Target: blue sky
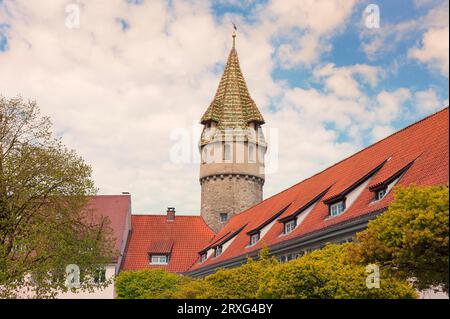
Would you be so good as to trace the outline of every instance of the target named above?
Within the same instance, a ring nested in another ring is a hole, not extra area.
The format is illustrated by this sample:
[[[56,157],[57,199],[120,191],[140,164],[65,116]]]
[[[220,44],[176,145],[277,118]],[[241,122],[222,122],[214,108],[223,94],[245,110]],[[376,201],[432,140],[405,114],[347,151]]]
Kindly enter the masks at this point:
[[[196,137],[199,131],[198,121],[213,97],[231,45],[232,21],[238,26],[237,48],[242,69],[252,96],[266,119],[267,136],[275,132],[269,146],[277,158],[268,169],[264,196],[270,196],[409,124],[448,105],[449,32],[448,1],[428,0],[365,1],[347,0],[266,0],[262,1],[244,0],[183,1],[179,0],[110,0],[106,6],[105,1],[65,0],[0,0],[0,94],[7,96],[21,95],[37,101],[44,113],[52,118],[55,132],[70,147],[74,149],[92,165],[94,179],[101,193],[110,194],[131,191],[135,213],[164,212],[166,206],[176,206],[181,213],[198,214],[200,194]],[[189,160],[175,163],[171,156],[179,130],[188,132]],[[380,12],[380,28],[368,29],[364,12],[369,3],[378,5]]]

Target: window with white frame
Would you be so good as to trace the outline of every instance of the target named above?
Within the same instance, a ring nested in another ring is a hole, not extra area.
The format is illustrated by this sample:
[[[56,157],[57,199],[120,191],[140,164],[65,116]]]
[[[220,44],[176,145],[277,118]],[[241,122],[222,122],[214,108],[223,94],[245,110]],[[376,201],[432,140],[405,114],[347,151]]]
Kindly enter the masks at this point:
[[[256,244],[260,239],[260,232],[258,232],[256,233],[251,235],[250,238],[250,246],[252,246]]]
[[[378,190],[377,190],[375,194],[375,200],[381,200],[387,193],[387,188],[383,188]]]
[[[345,209],[345,205],[343,200],[338,202],[337,202],[330,205],[329,210],[330,208],[330,216],[336,216],[341,214]]]
[[[155,255],[151,255],[150,259],[150,263],[153,265],[164,265],[168,264],[169,259],[167,255],[163,255],[153,254]]]
[[[202,263],[206,261],[207,259],[207,253],[202,253],[204,254],[201,254],[200,262]]]
[[[217,257],[221,255],[222,253],[222,246],[220,245],[216,247],[215,250],[215,257]]]
[[[94,282],[97,283],[102,283],[106,281],[106,269],[104,268],[100,268],[98,269],[97,269],[94,275]]]
[[[296,225],[296,220],[294,219],[290,221],[289,221],[284,224],[284,234],[287,234],[291,232],[295,229]]]

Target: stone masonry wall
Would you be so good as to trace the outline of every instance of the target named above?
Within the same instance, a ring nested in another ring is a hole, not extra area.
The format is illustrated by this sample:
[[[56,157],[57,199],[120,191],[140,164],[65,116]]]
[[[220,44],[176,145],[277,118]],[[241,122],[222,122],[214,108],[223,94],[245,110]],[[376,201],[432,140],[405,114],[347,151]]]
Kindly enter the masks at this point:
[[[248,175],[241,175],[229,174],[203,178],[200,180],[201,186],[201,214],[206,223],[216,232],[222,228],[226,222],[220,222],[220,213],[228,213],[228,220],[234,215],[262,201],[264,180],[260,178]]]

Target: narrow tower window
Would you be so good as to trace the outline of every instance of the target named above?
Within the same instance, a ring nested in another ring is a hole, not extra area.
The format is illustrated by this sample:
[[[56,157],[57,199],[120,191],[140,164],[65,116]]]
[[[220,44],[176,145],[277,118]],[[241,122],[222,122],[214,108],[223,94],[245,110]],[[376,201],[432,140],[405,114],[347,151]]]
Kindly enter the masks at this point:
[[[250,144],[248,145],[249,155],[248,153],[249,157],[248,162],[251,163],[256,163],[256,157],[255,146],[254,144]]]
[[[220,221],[222,222],[226,222],[228,219],[228,214],[226,213],[220,213]]]
[[[228,143],[224,143],[224,155],[223,159],[226,161],[232,160],[231,159],[231,145]]]

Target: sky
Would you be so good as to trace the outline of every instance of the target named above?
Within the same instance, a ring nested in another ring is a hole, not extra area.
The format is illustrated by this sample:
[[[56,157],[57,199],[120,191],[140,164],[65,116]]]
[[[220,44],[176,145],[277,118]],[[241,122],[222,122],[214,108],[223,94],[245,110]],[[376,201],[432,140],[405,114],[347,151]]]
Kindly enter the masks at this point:
[[[243,0],[186,1],[170,0],[38,0],[0,0],[0,94],[7,97],[21,96],[37,102],[43,113],[52,119],[54,132],[68,147],[76,150],[93,169],[93,177],[100,194],[131,193],[133,214],[164,213],[168,206],[176,207],[178,214],[200,214],[200,199],[198,141],[200,130],[199,120],[213,98],[231,46],[232,22],[237,26],[236,50],[250,93],[264,117],[270,157],[263,194],[266,198],[322,170],[359,150],[448,105],[449,67],[449,1],[417,0],[358,1],[354,0]],[[185,155],[183,160],[173,160],[181,144]]]

